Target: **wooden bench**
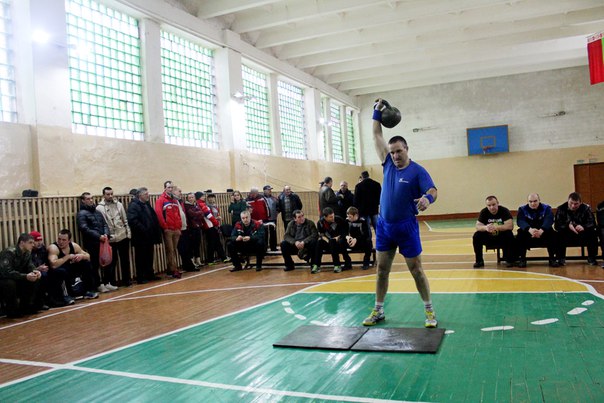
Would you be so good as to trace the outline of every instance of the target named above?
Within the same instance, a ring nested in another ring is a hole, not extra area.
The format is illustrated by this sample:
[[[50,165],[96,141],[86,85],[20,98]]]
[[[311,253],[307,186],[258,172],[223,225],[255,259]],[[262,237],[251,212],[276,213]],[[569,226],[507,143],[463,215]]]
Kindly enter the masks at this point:
[[[264,260],[261,267],[285,267],[285,262],[280,262],[268,261]],[[294,258],[294,264],[296,267],[307,266],[310,264],[305,261],[295,261],[300,260],[296,255],[292,255],[292,258]],[[274,251],[266,251],[265,257],[281,257],[282,255],[280,250]],[[376,262],[376,251],[374,247],[371,254],[370,263],[369,261],[370,266],[375,266]],[[348,249],[348,254],[364,254],[364,251],[360,250],[354,250]],[[250,262],[250,256],[248,256],[245,264],[244,269],[248,269],[253,266]],[[355,265],[362,265],[364,261],[360,260],[352,260],[351,263]],[[323,262],[321,266],[333,267],[333,262]],[[330,256],[329,252],[323,255]]]
[[[587,260],[586,245],[570,245],[568,247],[581,247],[581,255],[567,255],[565,260]],[[497,259],[497,263],[499,263],[503,260],[502,255],[502,249],[498,245],[493,247],[486,247],[486,251],[496,251]],[[526,261],[536,261],[549,260],[549,257],[547,255],[543,256],[530,256],[526,255]],[[544,247],[537,246],[529,249],[529,250],[536,249],[546,249],[545,245]],[[602,255],[596,257],[596,259],[602,259]]]

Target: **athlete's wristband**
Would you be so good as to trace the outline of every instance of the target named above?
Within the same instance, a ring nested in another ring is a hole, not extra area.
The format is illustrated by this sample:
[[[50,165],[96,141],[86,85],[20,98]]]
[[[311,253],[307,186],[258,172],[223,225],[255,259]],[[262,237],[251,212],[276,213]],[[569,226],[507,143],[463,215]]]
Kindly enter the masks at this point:
[[[423,197],[425,197],[430,203],[431,205],[434,201],[434,197],[430,194],[424,194]]]
[[[381,124],[382,118],[382,111],[380,110],[375,109],[374,108],[373,115],[372,119],[380,122]]]

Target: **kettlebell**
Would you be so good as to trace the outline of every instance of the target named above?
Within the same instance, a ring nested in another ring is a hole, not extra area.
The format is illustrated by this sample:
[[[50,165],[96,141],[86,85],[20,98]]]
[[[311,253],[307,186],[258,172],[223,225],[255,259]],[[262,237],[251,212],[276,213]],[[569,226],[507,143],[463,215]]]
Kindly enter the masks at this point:
[[[401,113],[398,108],[391,106],[387,101],[382,99],[382,102],[386,108],[382,112],[382,116],[381,123],[384,127],[388,128],[392,128],[396,126],[401,121],[402,117]],[[375,101],[378,102],[378,100]]]

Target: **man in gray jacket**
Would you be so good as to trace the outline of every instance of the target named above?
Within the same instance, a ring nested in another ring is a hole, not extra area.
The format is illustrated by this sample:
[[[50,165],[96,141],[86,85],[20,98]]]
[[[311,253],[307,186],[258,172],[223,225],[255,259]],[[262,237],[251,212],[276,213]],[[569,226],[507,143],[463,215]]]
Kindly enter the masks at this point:
[[[131,231],[128,224],[127,215],[122,203],[113,198],[114,193],[111,187],[105,187],[103,190],[103,200],[100,201],[96,208],[103,216],[109,229],[109,240],[112,250],[112,261],[110,271],[115,273],[115,269],[119,255],[121,269],[121,286],[131,286],[130,255],[130,245]],[[109,282],[103,285],[109,291],[117,290],[117,287]]]
[[[317,265],[316,256],[316,252],[318,237],[318,232],[316,226],[313,221],[308,220],[304,217],[304,213],[300,210],[295,210],[293,213],[294,219],[288,225],[284,235],[284,239],[281,243],[281,249],[285,265],[284,271],[289,271],[294,270],[295,266],[292,258],[292,254],[296,254],[302,259],[310,262],[311,265]]]

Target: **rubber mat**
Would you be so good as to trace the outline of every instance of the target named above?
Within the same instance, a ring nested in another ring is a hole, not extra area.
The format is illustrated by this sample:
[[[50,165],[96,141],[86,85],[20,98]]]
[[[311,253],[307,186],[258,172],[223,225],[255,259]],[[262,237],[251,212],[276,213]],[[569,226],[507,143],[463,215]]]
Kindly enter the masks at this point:
[[[444,335],[445,329],[407,328],[372,328],[364,334],[362,338],[355,344],[351,348],[351,350],[358,351],[382,351],[399,352],[422,353],[436,353],[440,345]]]
[[[294,347],[312,349],[322,349],[368,351],[379,351],[425,353],[436,353],[444,335],[444,329],[406,328],[378,328],[323,326],[302,326],[272,345],[276,347]]]
[[[368,330],[367,328],[357,327],[321,326],[316,326],[308,325],[300,327],[277,342],[272,345],[276,347],[293,347],[313,349],[322,349],[349,350]]]

